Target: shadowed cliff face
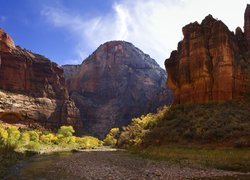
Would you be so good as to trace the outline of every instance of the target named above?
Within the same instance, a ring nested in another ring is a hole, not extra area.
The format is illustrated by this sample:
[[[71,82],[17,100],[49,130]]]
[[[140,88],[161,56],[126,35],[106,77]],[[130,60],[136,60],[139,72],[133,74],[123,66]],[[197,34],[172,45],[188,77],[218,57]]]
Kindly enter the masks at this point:
[[[64,74],[66,81],[70,78],[76,74],[77,74],[78,70],[80,69],[80,65],[63,65],[62,67],[64,71]]]
[[[176,103],[197,102],[220,101],[234,99],[242,99],[249,90],[250,56],[249,57],[250,31],[250,7],[248,4],[245,14],[245,33],[238,27],[235,34],[229,30],[223,22],[215,19],[210,15],[203,20],[201,24],[195,22],[185,26],[183,30],[184,39],[180,42],[179,42],[177,51],[172,51],[170,58],[165,61],[166,69],[168,73],[168,78],[167,85],[174,93]]]
[[[77,73],[70,78],[67,83],[71,98],[74,100],[81,113],[81,118],[86,130],[91,133],[102,136],[108,132],[113,127],[120,127],[129,123],[133,117],[141,116],[143,114],[154,111],[162,105],[170,103],[171,97],[169,90],[165,86],[166,76],[164,70],[160,68],[156,62],[148,56],[128,42],[118,41],[112,41],[102,45],[90,56],[82,63]]]
[[[42,56],[20,48],[20,47],[14,45],[13,40],[0,28],[0,120],[8,121],[8,117],[6,120],[6,114],[11,113],[18,114],[21,123],[33,122],[37,122],[47,126],[56,127],[62,124],[71,124],[80,127],[79,120],[79,111],[75,106],[73,102],[69,100],[69,98],[64,79],[63,70],[54,63]]]
[[[248,48],[248,52],[250,49],[250,5],[248,4],[245,11],[244,18],[244,35],[246,42],[247,40]]]

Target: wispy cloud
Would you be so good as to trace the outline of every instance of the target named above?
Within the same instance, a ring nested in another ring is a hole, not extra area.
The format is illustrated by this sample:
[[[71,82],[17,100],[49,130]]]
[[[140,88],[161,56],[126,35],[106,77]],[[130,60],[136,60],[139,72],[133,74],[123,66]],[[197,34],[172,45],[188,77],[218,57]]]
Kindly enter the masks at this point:
[[[94,16],[90,18],[84,15],[74,14],[63,6],[53,7],[47,7],[43,9],[41,14],[52,24],[56,27],[64,28],[70,32],[72,37],[76,39],[77,43],[75,47],[76,51],[81,59],[85,58],[88,55],[101,44],[107,41],[114,40],[124,40],[132,42],[136,46],[152,57],[156,59],[159,64],[163,67],[164,60],[169,56],[171,50],[176,49],[178,41],[180,41],[182,37],[182,27],[186,24],[195,21],[201,21],[206,15],[211,14],[215,17],[224,21],[229,27],[232,30],[238,26],[243,26],[243,15],[244,9],[247,3],[247,0],[238,1],[216,0],[205,1],[195,0],[139,0],[127,1],[129,0],[118,0],[113,5],[112,11],[106,14]]]

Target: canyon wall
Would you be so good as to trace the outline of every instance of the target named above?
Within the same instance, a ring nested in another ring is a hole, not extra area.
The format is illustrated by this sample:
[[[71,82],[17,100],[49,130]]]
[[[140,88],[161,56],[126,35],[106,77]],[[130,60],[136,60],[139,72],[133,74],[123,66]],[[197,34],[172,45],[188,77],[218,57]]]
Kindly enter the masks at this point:
[[[10,36],[1,29],[0,30],[0,120],[10,122],[29,124],[36,123],[51,127],[57,127],[63,124],[68,124],[73,125],[77,128],[81,128],[80,116],[79,111],[76,107],[73,101],[70,100],[67,91],[63,71],[57,64],[42,56],[16,46]]]
[[[170,54],[170,58],[165,61],[165,64],[168,75],[167,86],[173,91],[176,103],[196,102],[201,103],[211,101],[221,101],[235,99],[243,99],[250,89],[250,39],[250,7],[248,4],[245,13],[245,19],[244,32],[238,27],[235,33],[230,31],[226,25],[222,21],[215,19],[209,14],[200,24],[197,22],[191,23],[182,28],[184,39],[178,43],[178,48]]]

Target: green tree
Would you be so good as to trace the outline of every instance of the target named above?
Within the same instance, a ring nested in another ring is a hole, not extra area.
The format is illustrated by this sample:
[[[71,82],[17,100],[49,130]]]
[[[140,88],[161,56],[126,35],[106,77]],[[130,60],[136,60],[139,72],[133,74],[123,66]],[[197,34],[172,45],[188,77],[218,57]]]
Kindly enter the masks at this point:
[[[17,145],[18,141],[20,137],[20,132],[17,127],[13,126],[10,126],[7,128],[8,136],[7,142],[8,146],[15,148]]]
[[[117,140],[119,137],[120,133],[119,128],[112,128],[108,134],[106,136],[104,140],[104,145],[110,146],[114,146],[113,147],[117,144]]]
[[[30,131],[29,130],[30,140],[30,141],[37,142],[39,141],[39,132],[38,132],[34,130]]]
[[[29,132],[23,132],[21,135],[20,141],[21,145],[26,145],[30,143],[30,136]]]
[[[103,142],[96,138],[91,136],[86,136],[82,137],[78,137],[76,138],[76,142],[80,148],[92,148],[102,146]]]
[[[6,145],[8,138],[8,134],[7,130],[0,126],[0,145]]]
[[[58,138],[54,135],[54,134],[50,133],[46,135],[42,135],[40,138],[41,141],[47,144],[52,144],[56,142]]]

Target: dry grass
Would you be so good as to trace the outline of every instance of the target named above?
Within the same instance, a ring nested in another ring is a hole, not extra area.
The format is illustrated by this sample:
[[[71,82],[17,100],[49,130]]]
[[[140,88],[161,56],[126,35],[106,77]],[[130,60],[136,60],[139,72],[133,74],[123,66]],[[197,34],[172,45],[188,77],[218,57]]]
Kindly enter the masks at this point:
[[[225,170],[245,172],[250,172],[250,149],[248,148],[241,149],[231,148],[213,148],[189,147],[167,146],[152,146],[142,150],[137,151],[142,157],[155,159],[156,160],[164,160],[173,163],[181,165],[179,166],[198,167],[206,167],[220,169]]]

